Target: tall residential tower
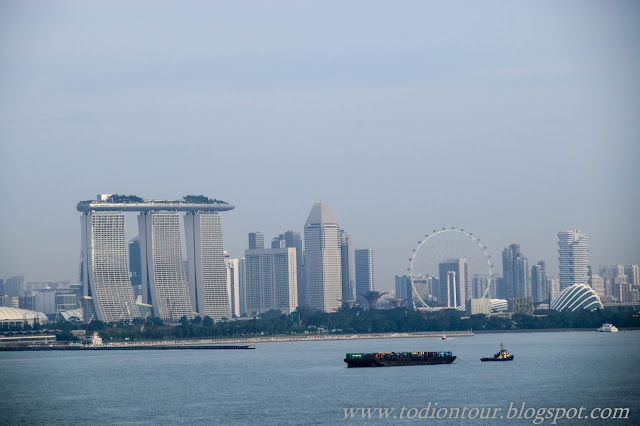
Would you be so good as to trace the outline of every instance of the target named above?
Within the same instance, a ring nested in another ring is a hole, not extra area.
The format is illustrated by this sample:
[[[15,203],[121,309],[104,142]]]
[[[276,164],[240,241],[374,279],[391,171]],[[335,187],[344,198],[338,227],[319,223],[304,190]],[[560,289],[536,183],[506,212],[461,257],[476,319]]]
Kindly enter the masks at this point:
[[[503,260],[503,276],[507,293],[506,296],[507,299],[527,297],[531,297],[531,284],[529,278],[528,259],[521,253],[519,244],[512,244],[503,250],[502,258]]]
[[[588,237],[576,229],[558,232],[559,271],[560,285],[560,291],[575,284],[581,284],[588,285],[589,280],[588,271]]]

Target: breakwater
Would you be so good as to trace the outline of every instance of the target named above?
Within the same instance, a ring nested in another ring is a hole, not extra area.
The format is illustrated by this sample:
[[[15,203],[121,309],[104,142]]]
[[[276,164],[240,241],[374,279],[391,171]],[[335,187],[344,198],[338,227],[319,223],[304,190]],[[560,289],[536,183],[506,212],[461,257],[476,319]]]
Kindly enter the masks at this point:
[[[95,351],[100,350],[197,350],[227,350],[250,349],[255,349],[255,345],[218,345],[196,344],[132,344],[122,345],[118,344],[100,345],[57,345],[52,345],[11,346],[1,346],[0,351],[66,351],[91,350]]]

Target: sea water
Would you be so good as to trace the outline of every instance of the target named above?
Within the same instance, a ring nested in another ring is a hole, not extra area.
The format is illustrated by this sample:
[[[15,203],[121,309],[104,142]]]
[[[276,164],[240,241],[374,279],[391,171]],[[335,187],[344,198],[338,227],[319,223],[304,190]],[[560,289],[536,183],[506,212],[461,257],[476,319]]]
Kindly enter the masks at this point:
[[[334,341],[258,343],[255,350],[0,352],[0,424],[49,424],[72,425],[99,424],[243,424],[266,425],[413,424],[552,424],[553,417],[536,420],[531,414],[542,408],[584,409],[582,415],[589,415],[593,409],[629,408],[628,419],[558,419],[555,424],[640,424],[640,331],[609,333],[585,331],[487,334],[453,338],[416,338]],[[375,351],[450,351],[458,357],[453,364],[443,365],[348,369],[343,361],[345,353]],[[452,408],[492,410],[493,419],[437,418],[436,414],[454,415]],[[511,362],[481,362],[480,358],[497,353],[501,342],[516,359]],[[378,411],[367,411],[363,419],[361,408],[384,408],[389,417],[381,419]]]

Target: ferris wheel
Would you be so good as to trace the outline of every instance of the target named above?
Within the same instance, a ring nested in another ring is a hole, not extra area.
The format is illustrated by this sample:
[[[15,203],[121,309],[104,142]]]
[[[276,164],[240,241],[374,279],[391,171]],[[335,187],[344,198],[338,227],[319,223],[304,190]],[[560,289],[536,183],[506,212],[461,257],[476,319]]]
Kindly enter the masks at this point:
[[[430,234],[426,234],[422,240],[418,241],[418,246],[413,250],[408,270],[411,282],[412,298],[426,307],[425,295],[430,296],[428,282],[439,275],[439,268],[442,263],[456,259],[464,260],[466,280],[468,280],[470,275],[475,277],[482,285],[474,289],[483,298],[488,297],[493,277],[493,266],[491,258],[487,251],[487,247],[482,244],[480,240],[471,233],[464,230],[453,227],[435,230]]]

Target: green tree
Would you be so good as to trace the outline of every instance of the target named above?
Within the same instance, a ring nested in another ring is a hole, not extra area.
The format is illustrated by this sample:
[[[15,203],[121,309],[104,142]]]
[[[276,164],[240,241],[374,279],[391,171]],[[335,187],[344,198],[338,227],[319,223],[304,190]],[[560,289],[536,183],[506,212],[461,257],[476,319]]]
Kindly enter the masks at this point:
[[[214,320],[209,316],[205,316],[203,320],[202,321],[202,325],[207,328],[209,328],[213,327],[214,323]]]

